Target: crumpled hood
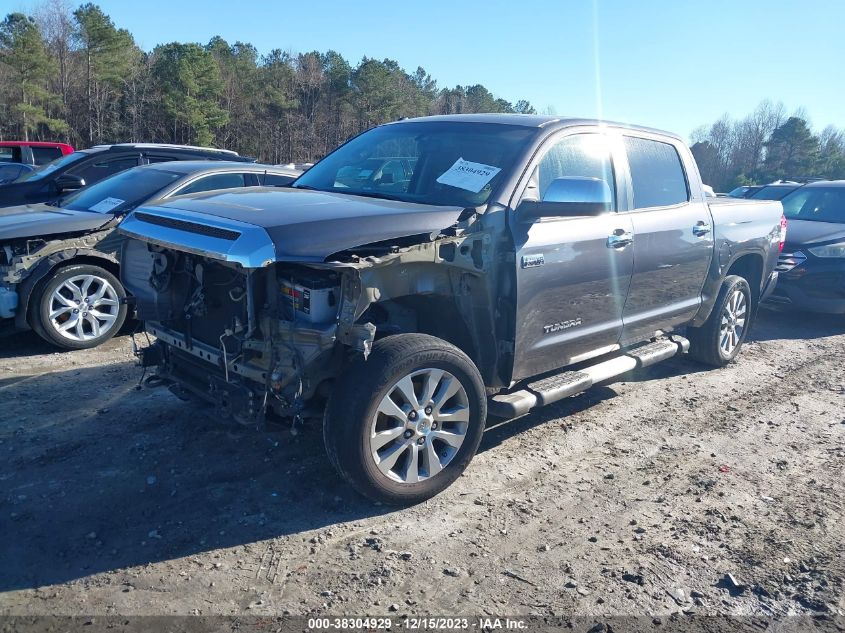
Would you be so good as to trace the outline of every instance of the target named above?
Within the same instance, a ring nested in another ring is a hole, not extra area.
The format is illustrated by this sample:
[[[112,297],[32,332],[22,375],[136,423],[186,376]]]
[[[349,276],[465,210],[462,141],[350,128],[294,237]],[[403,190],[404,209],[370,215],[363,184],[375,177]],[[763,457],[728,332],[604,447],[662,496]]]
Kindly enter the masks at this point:
[[[128,216],[120,226],[120,231],[131,237],[215,258],[238,262],[247,267],[260,267],[274,261],[322,262],[330,255],[356,246],[414,235],[439,232],[454,225],[464,208],[426,205],[343,194],[303,190],[253,187],[180,197],[154,206],[142,206]]]
[[[92,212],[75,211],[54,207],[44,204],[34,204],[3,208],[0,208],[0,243],[13,239],[45,237],[58,234],[91,231],[98,229],[108,223],[113,216],[100,214]]]
[[[845,224],[793,219],[788,219],[785,247],[787,251],[809,245],[820,243],[845,240]]]

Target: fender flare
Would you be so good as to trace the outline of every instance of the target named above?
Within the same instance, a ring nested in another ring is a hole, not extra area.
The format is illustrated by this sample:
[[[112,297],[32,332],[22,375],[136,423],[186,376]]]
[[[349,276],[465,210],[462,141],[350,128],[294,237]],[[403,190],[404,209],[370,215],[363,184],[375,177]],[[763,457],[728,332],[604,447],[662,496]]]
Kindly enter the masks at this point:
[[[28,319],[30,298],[37,285],[41,281],[56,268],[81,257],[98,260],[114,265],[119,265],[119,260],[113,256],[93,249],[79,248],[71,248],[57,251],[44,258],[35,266],[18,286],[18,306],[15,317],[15,326],[19,329],[31,329]]]

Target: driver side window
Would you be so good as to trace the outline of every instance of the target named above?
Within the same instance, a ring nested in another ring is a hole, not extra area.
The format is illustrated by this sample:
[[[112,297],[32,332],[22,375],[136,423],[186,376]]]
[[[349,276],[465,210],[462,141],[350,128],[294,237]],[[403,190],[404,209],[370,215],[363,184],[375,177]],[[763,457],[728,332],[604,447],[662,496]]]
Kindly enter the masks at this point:
[[[611,209],[616,210],[616,196],[611,147],[606,136],[594,133],[584,133],[564,137],[549,147],[532,174],[528,188],[523,196],[524,200],[543,200],[549,186],[555,179],[568,177],[593,178],[603,180],[610,190],[612,202]]]

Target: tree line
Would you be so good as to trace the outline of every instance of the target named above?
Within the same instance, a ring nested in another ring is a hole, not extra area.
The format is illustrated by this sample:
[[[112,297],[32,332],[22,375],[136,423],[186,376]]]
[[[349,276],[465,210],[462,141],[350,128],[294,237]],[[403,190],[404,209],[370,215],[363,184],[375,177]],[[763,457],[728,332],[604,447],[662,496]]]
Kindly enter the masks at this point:
[[[801,109],[788,116],[784,104],[764,101],[747,117],[736,120],[726,114],[709,126],[702,126],[691,132],[692,150],[704,181],[719,191],[728,191],[740,185],[765,183],[783,179],[801,180],[810,178],[845,179],[845,131],[830,125],[817,134],[813,132],[805,112]]]
[[[114,142],[162,142],[219,146],[272,163],[315,160],[350,137],[377,124],[405,117],[439,114],[483,112],[536,112],[525,99],[512,103],[494,95],[482,85],[441,87],[421,66],[409,74],[395,60],[364,58],[355,66],[335,51],[294,54],[277,48],[262,56],[252,44],[215,37],[205,45],[175,42],[160,45],[148,53],[138,47],[128,29],[118,28],[100,7],[89,2],[74,9],[64,0],[50,0],[30,15],[11,13],[0,23],[0,139],[59,140],[81,147]]]
[[[127,29],[119,28],[97,4],[87,3],[73,9],[68,0],[49,0],[30,15],[11,13],[0,23],[0,139],[62,140],[79,147],[115,142],[163,142],[219,146],[272,163],[315,160],[357,133],[375,125],[404,117],[471,112],[536,112],[526,99],[512,103],[494,95],[482,85],[441,87],[421,66],[409,74],[395,60],[364,58],[355,66],[335,51],[294,54],[277,48],[261,56],[253,45],[214,37],[206,44],[171,42],[147,52],[140,49]],[[845,178],[845,131],[830,126],[815,135],[802,110],[788,117],[783,105],[764,101],[748,116],[736,121],[726,114],[712,125],[699,127],[692,134],[692,148],[705,182],[722,191],[738,185],[787,178]]]

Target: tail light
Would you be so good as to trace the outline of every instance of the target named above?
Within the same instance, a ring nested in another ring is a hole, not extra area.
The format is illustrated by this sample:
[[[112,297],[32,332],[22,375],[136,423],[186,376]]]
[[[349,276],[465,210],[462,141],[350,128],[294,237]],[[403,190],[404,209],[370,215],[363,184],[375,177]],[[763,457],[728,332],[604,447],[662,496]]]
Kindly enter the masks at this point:
[[[782,214],[780,221],[779,240],[779,252],[783,251],[785,243],[787,228],[787,221],[786,216]]]

